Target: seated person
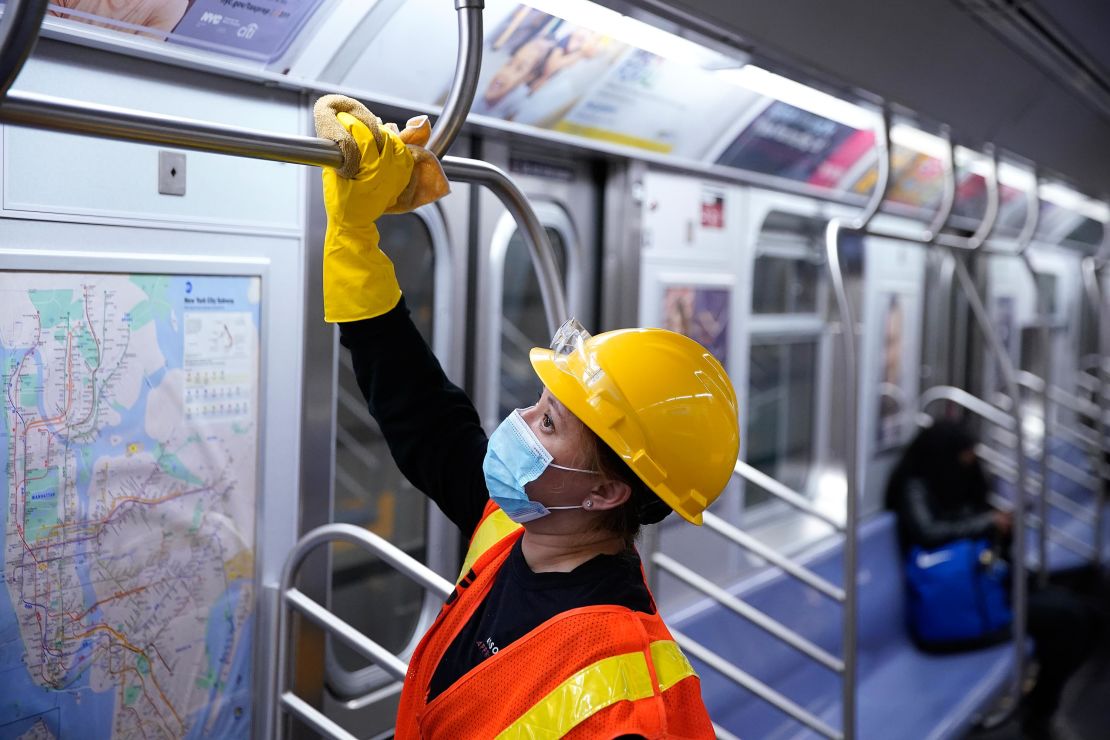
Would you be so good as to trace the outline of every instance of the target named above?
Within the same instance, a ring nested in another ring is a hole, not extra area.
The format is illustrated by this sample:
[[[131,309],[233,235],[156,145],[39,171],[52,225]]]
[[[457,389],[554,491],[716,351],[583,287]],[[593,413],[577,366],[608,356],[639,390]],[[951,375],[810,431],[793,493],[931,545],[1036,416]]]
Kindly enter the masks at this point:
[[[998,539],[1008,548],[1013,522],[1012,516],[991,506],[988,501],[989,485],[975,453],[976,439],[959,423],[948,421],[939,421],[920,432],[906,449],[891,475],[886,492],[886,506],[896,513],[900,543],[905,554],[913,547],[936,548],[960,539]],[[1082,662],[1094,639],[1094,617],[1083,602],[1066,590],[1051,587],[1030,591],[1027,604],[1027,626],[1035,644],[1035,657],[1039,667],[1036,685],[1026,697],[1023,709],[1023,727],[1032,737],[1051,737],[1050,726],[1066,681]]]

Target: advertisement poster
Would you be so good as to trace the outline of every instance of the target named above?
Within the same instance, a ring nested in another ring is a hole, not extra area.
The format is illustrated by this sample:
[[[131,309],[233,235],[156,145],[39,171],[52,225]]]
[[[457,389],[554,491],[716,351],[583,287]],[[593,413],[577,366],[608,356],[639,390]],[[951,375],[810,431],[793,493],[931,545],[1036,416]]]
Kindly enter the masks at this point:
[[[264,61],[272,61],[283,53],[304,23],[324,0],[53,0],[48,14],[106,28]]]
[[[920,209],[933,209],[940,199],[944,185],[944,169],[940,160],[906,147],[896,144],[891,148],[891,182],[886,201]],[[850,190],[860,194],[868,194],[874,186],[877,176],[877,168],[873,165],[856,181]]]
[[[882,337],[881,351],[879,355],[880,367],[877,375],[879,395],[875,437],[876,453],[901,443],[907,427],[908,408],[905,377],[905,348],[906,297],[899,293],[887,293],[880,296]]]
[[[719,164],[804,182],[809,181],[835,150],[859,132],[847,126],[779,101],[774,101],[756,117],[718,159]]]
[[[701,195],[700,214],[700,224],[703,229],[725,229],[725,196],[723,190],[703,186]]]
[[[614,64],[618,55],[629,47],[596,32],[583,28],[524,5],[518,5],[504,20],[487,31],[482,68],[472,109],[474,113],[541,127],[549,127],[561,119],[578,101],[586,90]],[[440,97],[446,98],[446,86]]]
[[[722,94],[722,81],[711,71],[675,62],[639,49],[628,49],[612,67],[565,117],[551,125],[554,130],[655,152],[693,158],[702,158],[743,112],[757,101],[758,95],[729,84],[727,96]]]
[[[726,288],[688,285],[668,285],[663,288],[661,317],[662,328],[680,333],[698,342],[708,349],[727,370],[728,364],[728,335],[730,300],[730,290]]]

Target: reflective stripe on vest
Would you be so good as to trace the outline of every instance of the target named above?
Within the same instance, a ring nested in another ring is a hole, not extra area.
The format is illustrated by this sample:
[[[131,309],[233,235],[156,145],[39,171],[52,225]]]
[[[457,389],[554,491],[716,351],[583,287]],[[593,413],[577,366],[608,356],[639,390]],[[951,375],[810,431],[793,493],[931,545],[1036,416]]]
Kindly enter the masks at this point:
[[[634,701],[652,697],[655,693],[646,659],[642,652],[633,652],[602,659],[582,669],[564,681],[497,736],[499,740],[521,740],[542,737],[560,737],[570,732],[573,728],[599,711],[620,701]],[[655,669],[659,692],[663,692],[685,678],[696,675],[692,667],[675,642],[668,640],[661,640],[650,643],[650,652]]]
[[[458,577],[457,582],[461,580],[472,567],[481,555],[506,536],[521,528],[521,524],[514,523],[500,508],[496,508],[483,518],[474,533]]]

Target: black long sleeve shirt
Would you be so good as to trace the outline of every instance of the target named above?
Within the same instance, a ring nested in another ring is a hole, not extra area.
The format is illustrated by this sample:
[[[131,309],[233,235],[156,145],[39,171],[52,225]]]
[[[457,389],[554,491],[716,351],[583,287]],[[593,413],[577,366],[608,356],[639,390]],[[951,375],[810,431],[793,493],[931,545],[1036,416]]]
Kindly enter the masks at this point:
[[[910,478],[906,482],[902,495],[897,499],[896,510],[900,538],[904,548],[919,546],[926,548],[935,548],[957,539],[993,536],[997,532],[994,520],[993,509],[978,507],[970,503],[951,509],[941,509],[936,506],[930,496],[925,482],[918,478]]]
[[[430,497],[465,536],[472,536],[489,497],[482,469],[488,441],[474,406],[464,392],[449,380],[411,320],[403,298],[396,308],[377,318],[340,324],[341,343],[351,351],[352,363],[360,388],[400,470],[414,486]],[[584,606],[615,605],[650,613],[655,607],[642,578],[639,557],[632,550],[616,555],[599,555],[567,573],[535,573],[529,568],[518,540],[482,604],[449,647],[432,677],[429,702],[478,664],[559,613]]]

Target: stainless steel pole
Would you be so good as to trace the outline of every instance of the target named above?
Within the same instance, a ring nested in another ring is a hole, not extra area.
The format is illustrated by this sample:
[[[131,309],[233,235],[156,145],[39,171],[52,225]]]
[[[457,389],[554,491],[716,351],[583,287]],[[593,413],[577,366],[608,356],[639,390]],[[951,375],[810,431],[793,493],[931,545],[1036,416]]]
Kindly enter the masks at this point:
[[[1041,311],[1042,292],[1037,280],[1037,274],[1028,253],[1039,219],[1039,194],[1035,177],[1032,192],[1028,193],[1026,219],[1018,239],[1018,254],[1033,284],[1033,291],[1036,304],[1036,314],[1039,318],[1039,335],[1044,359],[1043,380],[1039,393],[1042,412],[1043,428],[1038,464],[1040,471],[1037,506],[1038,514],[1042,524],[1038,531],[1038,564],[1037,582],[1041,588],[1047,585],[1049,572],[1048,551],[1048,505],[1049,473],[1048,460],[1052,409],[1049,390],[1052,382],[1052,370],[1051,333],[1048,314]],[[1017,495],[1024,496],[1025,492],[1019,487]]]
[[[335,142],[324,139],[262,131],[167,115],[163,115],[21,91],[10,91],[0,107],[0,122],[95,137],[152,144],[245,157],[325,167],[338,167],[342,165],[342,156]]]
[[[5,96],[34,48],[49,0],[7,0],[0,21],[0,105],[4,100]]]
[[[455,71],[450,90],[442,113],[435,124],[427,149],[442,159],[459,133],[468,114],[475,95],[481,66],[483,46],[483,24],[482,15],[485,0],[455,0],[455,7],[458,14],[458,47]]]
[[[890,178],[890,113],[884,106],[876,127],[877,179],[868,204],[855,219],[849,222],[834,218],[828,222],[825,235],[826,265],[840,318],[843,377],[845,384],[844,400],[846,507],[843,559],[844,600],[842,630],[842,643],[844,667],[842,674],[842,736],[848,740],[854,740],[856,732],[857,619],[858,595],[856,570],[858,557],[857,540],[858,499],[860,494],[858,478],[858,382],[854,316],[848,299],[839,253],[839,242],[842,231],[864,231],[879,209],[889,188]]]
[[[509,176],[497,167],[484,161],[449,156],[442,159],[444,169],[449,178],[480,184],[491,190],[516,220],[527,243],[535,266],[549,330],[552,335],[568,317],[560,274],[547,233],[531,206],[526,196]]]

